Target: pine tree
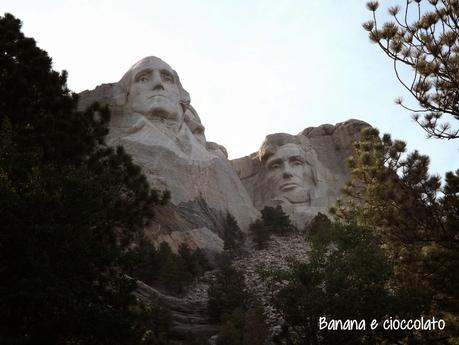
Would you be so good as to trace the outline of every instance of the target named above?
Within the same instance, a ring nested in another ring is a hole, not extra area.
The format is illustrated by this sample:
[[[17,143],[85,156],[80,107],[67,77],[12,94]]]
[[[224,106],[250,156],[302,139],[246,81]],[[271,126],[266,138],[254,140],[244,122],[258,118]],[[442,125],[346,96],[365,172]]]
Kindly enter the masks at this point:
[[[225,321],[221,327],[217,340],[216,344],[219,345],[241,345],[241,334],[240,329],[239,329],[230,321]]]
[[[258,306],[254,308],[249,309],[245,315],[245,318],[243,330],[243,345],[263,345],[265,344],[269,334],[269,329],[265,321],[265,317],[263,313],[263,308]]]
[[[416,152],[405,155],[405,143],[397,140],[393,141],[387,133],[380,138],[378,130],[369,128],[362,131],[360,142],[355,144],[354,155],[350,161],[351,179],[344,190],[346,197],[341,200],[333,211],[340,220],[349,224],[357,224],[367,227],[379,237],[386,255],[394,269],[391,285],[394,290],[417,286],[425,295],[424,311],[426,315],[437,315],[448,321],[449,327],[445,334],[430,334],[435,339],[445,337],[451,340],[459,333],[459,294],[455,287],[459,285],[459,208],[459,171],[447,173],[443,188],[439,176],[428,175],[429,158]]]
[[[390,266],[380,245],[378,237],[366,228],[355,225],[345,225],[329,222],[327,226],[324,220],[313,222],[310,239],[311,247],[308,262],[292,264],[288,272],[278,272],[276,278],[287,285],[275,295],[274,302],[290,329],[285,335],[291,343],[296,343],[316,345],[323,344],[391,344],[410,336],[409,332],[384,332],[381,327],[371,331],[369,325],[373,319],[380,321],[390,315],[396,315],[401,318],[414,318],[420,315],[423,306],[401,298],[409,292],[412,296],[416,291],[400,291],[397,295],[388,285],[392,272]],[[365,320],[366,330],[328,330],[319,328],[319,321],[322,316],[328,320]]]
[[[271,236],[270,229],[264,225],[263,220],[259,219],[249,225],[249,233],[251,234],[253,242],[254,242],[257,249],[261,249],[265,247]]]
[[[237,309],[245,310],[245,305],[247,298],[245,290],[246,290],[244,278],[241,272],[229,264],[228,264],[220,268],[220,270],[217,274],[216,279],[210,286],[208,290],[208,294],[209,298],[208,302],[209,314],[214,321],[221,321],[226,319]]]
[[[280,235],[284,235],[294,230],[294,226],[292,224],[288,215],[282,210],[281,206],[277,205],[276,207],[272,207],[266,206],[261,210],[263,222],[265,226],[269,228],[272,233],[275,233]]]
[[[270,238],[272,234],[285,235],[296,229],[292,224],[288,215],[287,216],[279,205],[275,207],[265,206],[261,211],[262,217],[254,222],[249,226],[249,232],[252,236],[252,238],[255,243],[257,249],[263,249]]]
[[[144,226],[152,214],[152,206],[160,201],[160,195],[152,191],[139,168],[121,148],[114,149],[106,146],[104,140],[110,115],[108,109],[95,104],[83,112],[76,111],[77,97],[66,88],[66,73],[58,73],[52,70],[52,63],[46,52],[37,47],[33,39],[25,37],[20,30],[21,22],[9,13],[0,18],[0,210],[2,222],[0,237],[0,307],[3,316],[0,325],[0,344],[134,344],[140,342],[146,330],[143,323],[143,317],[133,310],[137,302],[132,294],[136,284],[122,272],[123,257],[133,241],[141,237]]]
[[[238,252],[241,248],[244,242],[244,235],[239,226],[234,216],[227,212],[224,225],[224,231],[223,235],[224,245],[224,250],[230,253],[231,256]]]
[[[373,14],[373,19],[363,24],[364,29],[368,31],[370,39],[380,47],[389,58],[393,60],[396,77],[407,91],[417,100],[420,108],[416,109],[406,106],[401,98],[397,99],[396,103],[413,112],[413,117],[426,132],[429,137],[452,139],[459,138],[459,128],[455,128],[447,121],[443,121],[445,115],[450,117],[454,120],[459,120],[459,44],[459,0],[416,0],[407,1],[403,9],[398,5],[389,7],[388,12],[395,19],[378,26],[376,14],[379,5],[379,1],[368,1],[367,7]],[[413,73],[411,79],[403,79],[399,65],[411,67]]]

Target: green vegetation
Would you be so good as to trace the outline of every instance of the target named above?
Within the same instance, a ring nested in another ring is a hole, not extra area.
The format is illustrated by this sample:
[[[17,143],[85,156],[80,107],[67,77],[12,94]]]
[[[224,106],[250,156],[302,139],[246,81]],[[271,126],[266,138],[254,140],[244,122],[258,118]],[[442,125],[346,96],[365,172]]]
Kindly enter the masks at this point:
[[[295,229],[290,220],[288,216],[284,212],[279,205],[275,207],[270,207],[266,206],[261,212],[262,213],[262,217],[251,224],[249,228],[249,232],[251,233],[253,241],[258,249],[264,248],[267,242],[270,238],[272,234],[282,235],[280,236],[286,235]]]
[[[405,143],[392,140],[388,134],[380,138],[377,129],[367,128],[362,131],[360,141],[355,144],[354,155],[350,160],[351,178],[343,192],[345,196],[332,211],[337,222],[332,222],[319,213],[307,229],[311,248],[309,262],[293,265],[290,271],[278,274],[278,278],[287,282],[287,286],[278,293],[275,300],[277,306],[287,321],[291,331],[285,336],[293,341],[309,344],[333,344],[354,343],[365,344],[402,342],[412,344],[429,344],[436,343],[455,344],[458,335],[459,295],[455,287],[459,285],[459,226],[459,172],[447,174],[443,188],[439,177],[428,175],[429,158],[416,152],[405,154]],[[422,317],[442,319],[446,322],[445,330],[425,331],[369,331],[368,326],[372,319],[383,320],[389,318],[414,319]],[[329,331],[319,328],[319,317],[342,320],[366,320],[366,331]]]
[[[291,222],[288,216],[284,212],[279,205],[275,207],[265,207],[261,210],[264,226],[271,230],[269,232],[281,235],[285,235],[294,230],[294,227]]]
[[[377,237],[369,229],[355,225],[346,225],[324,221],[324,216],[319,215],[310,227],[311,252],[307,263],[295,263],[288,272],[277,273],[276,279],[289,283],[275,296],[275,304],[291,329],[286,335],[289,342],[305,344],[372,344],[398,340],[411,336],[400,332],[383,333],[382,327],[373,331],[369,331],[373,318],[379,321],[390,315],[396,315],[402,318],[412,318],[419,315],[422,308],[422,294],[414,289],[399,291],[393,291],[388,285],[392,272]],[[367,330],[328,330],[319,328],[319,320],[322,316],[329,320],[365,320]],[[401,298],[409,294],[414,301]]]
[[[429,158],[416,152],[405,154],[406,144],[400,141],[393,141],[388,134],[380,138],[377,129],[367,128],[362,131],[360,141],[355,144],[354,155],[350,160],[351,178],[343,192],[345,196],[332,211],[337,222],[332,222],[319,213],[307,229],[311,245],[310,262],[293,265],[287,274],[279,274],[278,278],[288,282],[287,287],[281,290],[276,297],[276,304],[291,328],[290,340],[307,344],[380,343],[392,343],[398,341],[411,344],[429,344],[436,343],[455,344],[458,335],[459,295],[455,287],[459,286],[459,172],[447,173],[443,188],[439,177],[428,175]],[[328,331],[319,329],[319,318],[365,320],[368,327],[372,319],[382,320],[392,317],[402,319],[414,319],[422,317],[442,319],[446,322],[445,330],[425,331],[354,331]]]
[[[179,294],[199,276],[212,268],[208,260],[199,248],[193,251],[185,244],[181,244],[177,254],[173,253],[170,247],[166,242],[162,242],[157,250],[151,243],[144,239],[140,243],[136,248],[131,250],[125,255],[123,265],[127,273],[131,276],[163,291],[174,294]]]
[[[350,164],[352,171],[351,179],[344,191],[347,197],[339,203],[334,211],[338,219],[349,224],[355,223],[368,227],[380,238],[381,246],[394,271],[391,283],[393,289],[415,286],[422,290],[430,299],[423,311],[426,315],[435,315],[448,321],[447,336],[458,335],[459,294],[456,288],[459,284],[459,171],[447,173],[443,188],[439,176],[432,176],[428,174],[429,159],[415,151],[405,156],[405,143],[392,140],[388,134],[380,138],[377,129],[366,129],[362,134],[361,141],[355,145],[355,152]]]
[[[245,237],[233,215],[228,212],[226,215],[224,226],[223,241],[224,239],[224,251],[227,252],[231,256],[241,253],[242,247],[244,243]]]
[[[417,101],[420,108],[416,109],[406,106],[401,97],[395,102],[414,113],[413,117],[430,137],[451,139],[459,138],[459,130],[443,119],[446,116],[459,121],[459,60],[458,56],[459,50],[459,0],[416,0],[406,1],[403,9],[398,5],[389,7],[388,12],[394,19],[381,25],[377,22],[376,13],[379,6],[379,1],[369,1],[367,5],[368,9],[373,12],[373,19],[363,24],[364,29],[368,31],[370,39],[377,44],[394,63],[394,68],[396,76],[403,86]],[[409,67],[412,71],[412,78],[406,80],[400,72],[400,65]]]
[[[169,293],[179,294],[199,275],[211,268],[202,252],[181,245],[176,255],[165,242],[156,249],[144,238],[143,229],[154,214],[154,207],[168,201],[169,194],[151,190],[140,169],[121,148],[109,148],[104,141],[110,116],[108,108],[95,104],[82,112],[76,111],[77,97],[66,88],[66,73],[55,73],[47,53],[37,47],[34,40],[21,34],[21,22],[8,13],[0,19],[0,205],[2,227],[0,234],[0,309],[4,317],[0,323],[0,344],[169,344],[171,313],[161,304],[147,305],[135,298],[136,278]],[[429,158],[416,152],[406,154],[406,143],[381,134],[375,129],[367,128],[362,133],[350,162],[351,178],[344,190],[344,198],[332,209],[333,221],[320,213],[308,227],[307,234],[311,247],[308,263],[293,263],[288,271],[274,274],[283,288],[275,294],[274,303],[287,322],[288,330],[278,340],[293,344],[459,344],[459,170],[447,173],[442,186],[440,177],[428,174]],[[379,27],[375,19],[364,24],[371,37],[395,63],[410,65],[415,71],[413,82],[404,84],[421,106],[415,119],[431,137],[458,139],[458,131],[442,120],[445,114],[458,121],[458,26],[459,2],[430,0],[431,10],[421,15],[421,0],[407,2],[407,8],[418,5],[419,15],[414,24],[398,17],[399,7],[389,9],[396,21]],[[223,233],[225,254],[215,280],[209,288],[209,314],[221,327],[217,344],[261,345],[265,342],[268,332],[262,309],[255,306],[247,291],[242,273],[231,265],[231,258],[239,254],[245,239],[234,217],[227,213]],[[250,225],[250,233],[257,248],[263,248],[272,234],[285,235],[294,230],[288,216],[279,207],[264,207],[261,218]],[[389,318],[414,319],[421,316],[441,318],[447,323],[444,331],[368,331],[371,321]],[[329,331],[319,329],[319,317],[343,320],[366,320],[367,331]],[[379,4],[372,0],[367,7],[375,13]]]
[[[247,291],[242,273],[233,267],[230,261],[224,261],[217,274],[215,280],[208,289],[209,301],[208,303],[209,313],[213,320],[220,324],[220,330],[217,341],[217,345],[251,345],[264,344],[268,332],[263,313],[263,309],[259,307],[250,307],[250,296]]]
[[[222,266],[216,276],[215,280],[208,290],[209,300],[208,304],[209,314],[215,321],[222,321],[230,315],[237,309],[245,309],[247,298],[245,282],[242,273],[236,269],[229,263]]]
[[[165,201],[158,193],[151,191],[145,178],[121,148],[113,149],[106,146],[104,142],[109,118],[108,110],[95,104],[84,112],[76,112],[77,97],[66,88],[66,73],[59,74],[51,69],[51,60],[45,52],[37,47],[33,39],[24,37],[20,30],[21,22],[8,13],[0,21],[0,206],[2,222],[0,237],[0,273],[2,277],[0,288],[0,306],[3,316],[0,325],[0,344],[124,344],[149,343],[142,340],[149,328],[141,305],[131,293],[135,287],[134,281],[125,276],[121,269],[124,254],[131,244],[141,237],[143,227],[151,216],[155,204]]]

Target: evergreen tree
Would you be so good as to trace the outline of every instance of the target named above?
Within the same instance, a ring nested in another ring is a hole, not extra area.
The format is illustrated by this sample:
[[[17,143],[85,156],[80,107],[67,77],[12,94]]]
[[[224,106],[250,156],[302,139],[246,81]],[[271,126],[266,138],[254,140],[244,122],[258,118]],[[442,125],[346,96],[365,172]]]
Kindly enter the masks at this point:
[[[314,236],[315,235],[319,233],[326,233],[331,226],[331,222],[329,218],[325,215],[319,212],[311,221],[306,227],[306,232],[308,237]]]
[[[220,270],[217,274],[216,279],[210,286],[208,290],[209,302],[208,300],[209,315],[216,321],[221,321],[226,319],[237,309],[245,310],[245,303],[247,299],[245,282],[242,273],[229,264],[228,264],[220,268]]]
[[[279,272],[276,278],[288,284],[275,295],[275,305],[291,329],[285,335],[291,343],[312,344],[376,344],[391,343],[409,337],[410,333],[396,332],[383,332],[382,326],[375,330],[369,330],[372,319],[380,321],[391,315],[403,318],[414,318],[420,314],[422,306],[410,301],[404,300],[401,296],[394,293],[387,284],[392,273],[383,251],[380,247],[379,239],[368,229],[354,225],[344,225],[329,222],[328,226],[322,221],[313,222],[310,239],[311,249],[308,262],[293,264],[288,272]],[[366,320],[366,330],[334,330],[320,329],[318,321],[324,316],[329,323],[331,319],[340,320]],[[412,290],[408,293],[412,296],[417,292]]]
[[[268,227],[266,227],[261,219],[259,219],[249,225],[249,232],[252,236],[252,239],[257,249],[261,249],[265,247],[267,242],[268,241],[269,241],[271,235],[270,230]]]
[[[256,248],[260,249],[264,248],[266,244],[269,240],[271,238],[271,234],[285,235],[294,230],[295,228],[292,224],[289,217],[284,212],[279,205],[275,207],[265,206],[261,211],[262,217],[254,222],[249,226],[249,232],[251,233],[253,241],[255,242]]]
[[[145,237],[141,237],[137,245],[125,253],[123,257],[123,261],[122,265],[125,272],[132,277],[141,281],[151,286],[158,278],[159,266],[159,255],[153,244]]]
[[[193,252],[186,243],[182,243],[179,247],[178,253],[180,265],[179,265],[181,272],[179,275],[181,280],[183,280],[186,284],[190,284],[195,278],[200,276],[206,271],[212,268],[209,262],[204,254],[200,248],[196,248]]]
[[[263,307],[256,307],[248,310],[245,315],[245,320],[243,328],[243,345],[263,345],[265,344],[269,334],[269,329],[265,321],[265,317],[263,313]]]
[[[238,329],[231,321],[227,321],[222,324],[217,340],[217,345],[241,345],[241,334],[240,329]]]
[[[209,261],[201,248],[196,248],[193,253],[191,257],[191,261],[194,267],[196,267],[194,273],[196,276],[200,275],[206,271],[212,270],[214,268],[212,264]]]
[[[459,120],[459,44],[459,0],[416,0],[407,1],[403,9],[399,5],[389,7],[388,12],[395,19],[378,26],[376,14],[379,5],[379,1],[369,1],[367,5],[368,9],[373,12],[373,19],[363,24],[364,29],[368,31],[371,41],[375,42],[393,62],[396,76],[403,86],[418,102],[420,108],[416,109],[406,106],[401,97],[395,102],[414,113],[413,117],[426,132],[429,137],[453,139],[459,137],[459,129],[443,119],[445,115],[455,120]],[[403,79],[400,71],[400,65],[409,67],[413,70],[412,79]]]
[[[9,13],[0,18],[0,209],[2,224],[0,235],[0,306],[3,316],[0,325],[0,344],[134,344],[140,342],[146,331],[142,316],[132,307],[137,304],[132,294],[136,283],[124,275],[121,269],[123,256],[133,241],[141,237],[144,226],[152,214],[152,206],[160,201],[159,194],[151,191],[139,168],[121,148],[113,149],[106,146],[104,142],[109,116],[109,110],[95,104],[83,112],[76,112],[77,97],[66,88],[66,73],[59,74],[51,69],[51,60],[45,52],[37,47],[33,39],[25,37],[20,31],[21,22]]]
[[[241,248],[244,242],[244,235],[239,226],[234,216],[227,212],[224,225],[224,231],[223,235],[224,245],[224,250],[228,252],[232,255],[238,252]]]
[[[350,181],[344,190],[346,196],[333,211],[341,221],[351,224],[358,224],[368,228],[379,237],[388,260],[394,268],[394,274],[390,282],[392,289],[396,290],[415,286],[422,290],[429,303],[424,303],[424,314],[435,315],[448,321],[448,328],[444,334],[431,333],[433,340],[446,338],[450,340],[459,335],[459,294],[455,287],[459,285],[459,229],[457,225],[459,220],[459,171],[447,173],[443,188],[439,177],[428,175],[429,158],[415,151],[405,156],[405,143],[393,140],[387,134],[380,138],[378,130],[369,128],[362,131],[360,142],[356,143],[353,157],[350,162],[352,172]]]
[[[171,248],[167,242],[162,242],[156,252],[150,251],[151,259],[142,259],[143,264],[153,263],[151,268],[146,267],[148,273],[147,280],[150,284],[164,290],[168,293],[179,294],[183,292],[185,287],[192,283],[194,279],[202,274],[207,270],[212,268],[208,260],[199,248],[192,252],[186,243],[180,244],[177,254],[173,253]],[[145,273],[137,268],[134,274],[140,274]],[[135,276],[139,278],[141,276]]]
[[[281,206],[277,205],[276,207],[272,207],[266,206],[261,210],[263,222],[264,225],[270,229],[270,232],[275,233],[280,235],[284,235],[294,230],[294,226],[292,224],[288,215],[282,210]]]

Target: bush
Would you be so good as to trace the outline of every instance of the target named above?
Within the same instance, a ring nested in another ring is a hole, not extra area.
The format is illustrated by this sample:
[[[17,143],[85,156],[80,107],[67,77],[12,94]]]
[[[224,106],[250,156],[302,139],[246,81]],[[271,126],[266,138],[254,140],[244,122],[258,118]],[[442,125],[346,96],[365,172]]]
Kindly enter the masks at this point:
[[[246,288],[242,273],[230,265],[226,265],[220,269],[220,270],[217,274],[216,279],[210,286],[208,290],[209,301],[208,302],[208,311],[212,319],[218,322],[223,320],[225,316],[232,314],[234,310],[239,308],[245,311],[245,305],[247,298],[245,290]]]
[[[245,240],[244,235],[239,226],[235,218],[228,212],[227,212],[224,225],[224,231],[223,235],[224,245],[224,250],[228,252],[232,256],[240,252],[242,246]]]
[[[288,272],[278,273],[277,279],[287,282],[287,286],[279,291],[275,298],[275,304],[291,328],[290,340],[299,341],[303,344],[341,344],[345,343],[370,344],[390,342],[412,336],[409,332],[383,332],[381,327],[373,331],[368,327],[373,319],[381,320],[390,315],[408,319],[418,317],[423,308],[424,295],[416,288],[401,290],[393,290],[389,284],[392,272],[378,240],[367,228],[351,225],[342,225],[338,223],[330,223],[328,227],[324,226],[323,217],[319,216],[320,220],[311,222],[320,228],[311,229],[311,250],[308,263],[294,263]],[[366,331],[332,330],[319,330],[319,317],[325,317],[329,320],[366,320]]]
[[[275,207],[270,207],[266,206],[261,212],[262,214],[262,218],[255,221],[249,227],[249,231],[251,235],[257,249],[261,249],[265,247],[270,238],[272,233],[283,236],[286,235],[295,229],[291,222],[289,217],[284,212],[279,205]]]

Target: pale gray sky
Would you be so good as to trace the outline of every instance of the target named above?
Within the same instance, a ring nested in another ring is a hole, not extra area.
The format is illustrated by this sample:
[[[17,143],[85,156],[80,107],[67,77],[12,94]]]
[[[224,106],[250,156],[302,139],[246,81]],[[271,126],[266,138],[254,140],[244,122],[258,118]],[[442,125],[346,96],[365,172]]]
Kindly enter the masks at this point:
[[[149,55],[159,56],[178,72],[184,87],[190,92],[193,107],[197,110],[206,129],[207,139],[225,145],[232,159],[257,151],[267,133],[282,132],[296,134],[307,127],[328,123],[334,124],[352,118],[361,119],[399,139],[405,140],[411,150],[416,149],[432,158],[432,171],[443,175],[445,171],[459,168],[459,141],[427,140],[421,128],[412,120],[409,113],[393,103],[394,98],[405,94],[395,78],[390,60],[374,45],[370,43],[360,23],[371,18],[363,0],[219,0],[139,0],[135,1],[81,0],[3,0],[0,13],[10,12],[22,20],[25,34],[36,39],[40,47],[48,52],[53,59],[55,70],[67,70],[69,74],[68,86],[75,92],[93,88],[102,83],[118,81],[129,67],[138,60]],[[396,4],[396,0],[387,3]]]

